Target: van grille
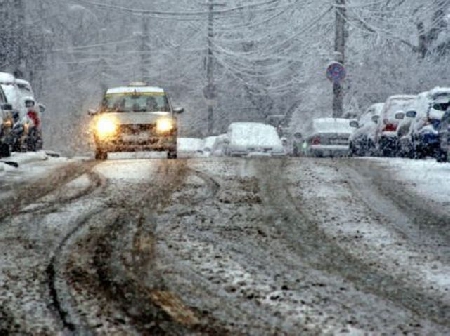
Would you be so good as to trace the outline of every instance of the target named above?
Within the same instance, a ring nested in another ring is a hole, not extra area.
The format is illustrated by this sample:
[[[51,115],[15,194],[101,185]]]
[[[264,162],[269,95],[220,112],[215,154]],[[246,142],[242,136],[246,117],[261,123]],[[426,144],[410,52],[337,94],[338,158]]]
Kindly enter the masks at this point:
[[[154,124],[126,124],[124,125],[120,125],[119,128],[119,132],[122,134],[127,134],[132,135],[139,134],[143,132],[150,132],[150,134],[154,134],[156,130],[156,125]]]

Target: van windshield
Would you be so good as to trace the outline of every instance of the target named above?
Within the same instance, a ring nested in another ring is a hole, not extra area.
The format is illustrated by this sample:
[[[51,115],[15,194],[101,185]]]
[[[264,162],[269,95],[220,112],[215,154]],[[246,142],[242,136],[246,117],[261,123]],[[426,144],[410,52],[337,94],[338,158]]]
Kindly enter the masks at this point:
[[[105,112],[170,112],[170,106],[166,95],[159,93],[118,93],[108,94],[107,92],[102,104],[102,110]]]

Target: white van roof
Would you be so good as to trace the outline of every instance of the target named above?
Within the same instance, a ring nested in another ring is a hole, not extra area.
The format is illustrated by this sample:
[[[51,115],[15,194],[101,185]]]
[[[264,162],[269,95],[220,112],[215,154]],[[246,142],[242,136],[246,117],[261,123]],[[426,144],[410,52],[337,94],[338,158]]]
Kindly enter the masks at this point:
[[[159,93],[164,93],[164,91],[162,88],[153,86],[120,86],[122,87],[111,88],[107,90],[106,94],[128,93],[135,93],[133,92],[142,93],[146,93],[150,92]]]

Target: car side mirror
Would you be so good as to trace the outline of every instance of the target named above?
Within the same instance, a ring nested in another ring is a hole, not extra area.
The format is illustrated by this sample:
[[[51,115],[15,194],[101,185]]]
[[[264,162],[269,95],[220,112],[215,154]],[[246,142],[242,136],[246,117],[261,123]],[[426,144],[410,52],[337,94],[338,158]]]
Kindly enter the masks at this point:
[[[351,127],[358,128],[359,125],[357,121],[351,121],[350,124]]]
[[[409,111],[406,113],[406,117],[409,118],[415,118],[417,114],[417,112],[415,111]]]
[[[12,105],[8,103],[5,103],[1,105],[2,110],[11,110],[13,109]]]
[[[174,112],[177,114],[180,114],[184,112],[184,108],[180,107],[176,107],[178,108],[174,108]]]
[[[405,113],[403,112],[397,112],[395,115],[395,119],[400,120],[404,119],[405,115]]]
[[[95,116],[96,115],[99,113],[99,110],[95,109],[89,109],[87,114],[91,116]]]
[[[40,112],[43,113],[46,111],[46,106],[40,103],[38,104]]]

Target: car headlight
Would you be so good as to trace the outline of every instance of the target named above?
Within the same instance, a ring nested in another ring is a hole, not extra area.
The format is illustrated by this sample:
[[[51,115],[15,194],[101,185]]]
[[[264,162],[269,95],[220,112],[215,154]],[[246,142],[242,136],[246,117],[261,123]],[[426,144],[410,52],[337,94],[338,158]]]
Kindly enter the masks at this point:
[[[97,135],[101,138],[104,138],[112,136],[116,133],[117,129],[117,124],[114,119],[106,117],[105,117],[98,119],[96,126],[96,131]]]
[[[172,120],[168,119],[159,119],[156,124],[156,128],[157,132],[161,133],[165,133],[170,132],[173,128],[173,124]]]

